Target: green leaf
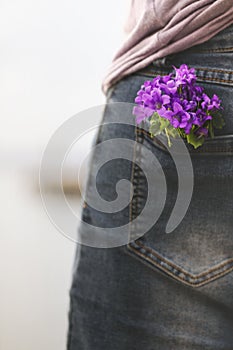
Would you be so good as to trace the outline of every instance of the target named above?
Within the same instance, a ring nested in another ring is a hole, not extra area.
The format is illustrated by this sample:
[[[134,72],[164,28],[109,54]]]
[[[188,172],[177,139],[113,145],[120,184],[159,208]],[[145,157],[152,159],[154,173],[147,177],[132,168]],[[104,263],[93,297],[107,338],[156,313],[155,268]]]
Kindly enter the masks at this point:
[[[178,129],[173,127],[170,123],[168,127],[167,126],[167,131],[170,136],[174,138],[178,138],[180,134],[179,133]]]
[[[160,127],[160,123],[157,119],[157,121],[154,121],[150,123],[149,132],[155,136],[161,133]]]
[[[168,120],[164,118],[159,117],[160,121],[160,130],[164,130],[169,127],[170,123],[169,120]]]
[[[159,134],[164,131],[165,131],[166,127],[168,127],[170,123],[167,119],[160,117],[158,113],[155,112],[151,117],[150,120],[150,125],[149,132],[155,136]]]
[[[171,146],[171,142],[170,137],[176,138],[179,137],[179,133],[178,129],[174,128],[166,118],[164,118],[160,117],[158,113],[155,112],[151,117],[150,120],[150,124],[149,131],[152,137],[162,133],[166,135],[167,137],[169,146]]]
[[[203,145],[205,138],[204,136],[201,137],[197,137],[195,134],[193,129],[192,128],[189,134],[187,134],[187,139],[188,143],[192,144],[195,149],[202,145]]]

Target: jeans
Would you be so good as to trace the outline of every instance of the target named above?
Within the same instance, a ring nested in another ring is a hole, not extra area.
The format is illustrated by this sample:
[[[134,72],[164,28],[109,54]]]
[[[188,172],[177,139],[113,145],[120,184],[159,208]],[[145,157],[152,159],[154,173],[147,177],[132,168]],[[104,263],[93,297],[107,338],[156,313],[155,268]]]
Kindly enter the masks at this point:
[[[166,179],[167,189],[165,205],[157,221],[142,235],[121,246],[109,248],[93,247],[78,243],[74,264],[72,284],[70,290],[70,305],[67,350],[192,350],[196,349],[233,350],[233,159],[233,27],[232,25],[207,42],[182,52],[154,61],[150,66],[123,79],[110,88],[107,94],[107,103],[122,102],[133,103],[137,92],[144,81],[158,75],[171,73],[173,64],[178,67],[183,62],[195,68],[198,78],[198,84],[204,87],[208,94],[216,93],[221,99],[225,109],[223,115],[226,124],[223,129],[216,130],[214,139],[205,142],[203,146],[195,150],[186,145],[191,159],[194,177],[194,183],[191,201],[183,219],[171,233],[165,233],[166,224],[177,199],[178,183],[176,167],[168,150],[156,137],[151,138],[147,131],[135,125],[131,126],[108,124],[118,118],[113,106],[107,105],[103,113],[102,121],[107,123],[100,127],[94,141],[95,145],[120,137],[135,142],[133,162],[120,158],[106,163],[95,179],[93,175],[96,161],[105,155],[96,151],[91,162],[87,181],[85,199],[82,204],[82,219],[97,228],[104,227],[107,233],[110,228],[130,222],[131,234],[144,232],[148,222],[153,216],[153,210],[147,212],[135,226],[132,219],[140,216],[148,198],[149,185],[144,170],[150,168],[150,160],[147,156],[148,149],[160,163]],[[133,195],[128,206],[115,214],[101,212],[91,207],[88,202],[94,180],[100,194],[109,203],[116,198],[116,184],[121,178],[132,182],[133,188]],[[154,181],[154,189],[158,196],[153,197],[154,208],[160,204],[160,182]],[[88,230],[80,223],[78,230],[80,235],[88,235]],[[133,121],[135,117],[130,113],[126,116]],[[110,146],[105,152],[113,152]]]

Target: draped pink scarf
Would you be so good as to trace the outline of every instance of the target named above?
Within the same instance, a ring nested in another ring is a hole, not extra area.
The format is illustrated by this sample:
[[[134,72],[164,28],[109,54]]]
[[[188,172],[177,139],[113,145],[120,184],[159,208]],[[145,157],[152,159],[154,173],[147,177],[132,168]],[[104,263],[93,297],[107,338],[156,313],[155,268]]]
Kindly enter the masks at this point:
[[[125,31],[126,37],[124,42],[117,52],[102,83],[102,88],[105,94],[108,88],[125,76],[145,67],[153,61],[173,53],[179,52],[206,41],[228,26],[233,23],[233,0],[148,0],[131,0],[130,12],[125,27]]]

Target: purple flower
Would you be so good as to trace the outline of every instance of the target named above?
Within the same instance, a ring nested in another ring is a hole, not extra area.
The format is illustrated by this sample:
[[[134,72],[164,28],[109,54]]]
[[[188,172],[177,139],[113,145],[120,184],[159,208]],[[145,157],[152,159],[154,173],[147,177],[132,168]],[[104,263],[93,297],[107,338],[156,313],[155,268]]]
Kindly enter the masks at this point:
[[[202,136],[206,137],[208,134],[208,129],[204,127],[199,127],[201,128],[198,128],[195,132],[196,135],[200,137]]]
[[[193,124],[199,126],[203,126],[204,124],[207,120],[211,120],[213,116],[206,114],[206,112],[200,109],[198,109],[195,114],[195,117],[193,121]]]
[[[189,100],[184,99],[182,102],[182,104],[185,110],[187,111],[191,111],[195,110],[197,106],[197,102],[192,100],[189,101]]]
[[[149,118],[154,112],[155,111],[147,107],[139,106],[135,106],[133,109],[133,114],[136,115],[136,123],[139,124],[144,120],[147,118]]]
[[[165,94],[163,95],[162,96],[162,91],[158,88],[157,88],[152,91],[152,96],[154,103],[155,110],[158,111],[162,108],[162,106],[166,105],[170,103],[170,96]]]
[[[179,69],[174,66],[172,67],[175,69],[176,73],[175,79],[178,84],[194,84],[196,81],[195,69],[193,68],[189,69],[187,65],[186,64],[182,64]]]
[[[159,84],[159,86],[161,90],[162,91],[166,94],[175,95],[177,91],[178,87],[178,84],[173,80],[168,80],[166,83],[166,84],[163,82]]]
[[[203,93],[202,96],[203,96],[203,100],[202,105],[201,103],[203,109],[207,109],[209,111],[215,109],[220,109],[220,105],[221,101],[219,100],[218,96],[214,94],[212,98],[210,99],[207,95]]]
[[[211,98],[205,93],[203,87],[196,85],[197,76],[196,77],[194,68],[189,69],[186,64],[182,64],[179,68],[174,67],[175,71],[175,77],[171,74],[163,76],[158,76],[151,80],[147,80],[141,87],[134,102],[138,105],[134,108],[133,112],[136,117],[137,124],[146,119],[149,119],[156,111],[160,117],[167,119],[174,128],[180,128],[188,135],[194,125],[194,131],[198,136],[208,136],[208,131],[207,124],[213,117],[209,114],[213,111],[221,109],[221,101],[215,93]]]
[[[175,102],[173,105],[174,114],[173,119],[174,120],[178,120],[178,122],[179,123],[175,122],[176,125],[174,125],[174,121],[173,124],[176,128],[177,127],[184,128],[187,124],[190,118],[190,117],[189,113],[186,112],[179,103]]]
[[[211,105],[211,110],[212,108],[212,107],[218,109],[222,108],[221,107],[220,104],[221,106],[221,102],[222,102],[216,94],[214,94],[211,100],[211,104],[210,104],[209,108]],[[210,111],[210,108],[209,109]]]

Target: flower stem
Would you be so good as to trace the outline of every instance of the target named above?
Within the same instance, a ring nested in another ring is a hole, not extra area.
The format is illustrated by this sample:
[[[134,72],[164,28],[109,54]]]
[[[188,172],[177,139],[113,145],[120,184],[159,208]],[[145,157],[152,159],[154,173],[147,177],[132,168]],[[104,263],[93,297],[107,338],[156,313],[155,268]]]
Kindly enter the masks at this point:
[[[168,145],[170,148],[172,144],[171,143],[170,136],[169,136],[167,128],[165,128],[166,135],[168,140]]]

